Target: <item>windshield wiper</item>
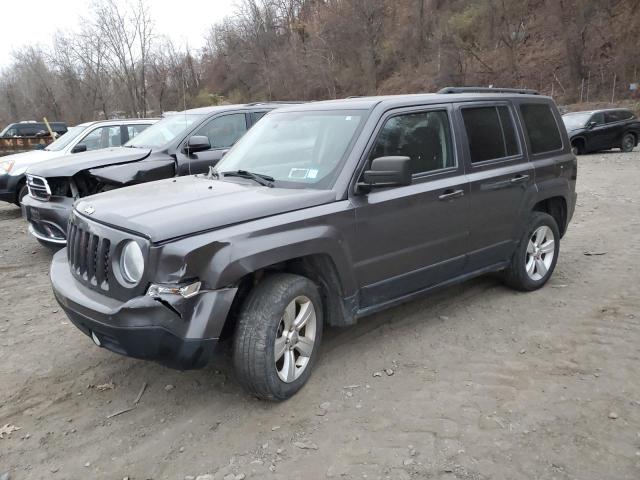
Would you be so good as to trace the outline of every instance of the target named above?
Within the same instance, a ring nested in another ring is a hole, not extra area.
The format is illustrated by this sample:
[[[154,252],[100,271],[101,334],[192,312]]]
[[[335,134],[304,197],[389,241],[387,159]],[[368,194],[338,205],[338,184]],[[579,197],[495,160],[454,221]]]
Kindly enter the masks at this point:
[[[243,178],[252,180],[261,185],[273,188],[275,179],[272,177],[267,175],[251,172],[244,170],[235,170],[237,171],[216,172],[223,177],[226,176]]]

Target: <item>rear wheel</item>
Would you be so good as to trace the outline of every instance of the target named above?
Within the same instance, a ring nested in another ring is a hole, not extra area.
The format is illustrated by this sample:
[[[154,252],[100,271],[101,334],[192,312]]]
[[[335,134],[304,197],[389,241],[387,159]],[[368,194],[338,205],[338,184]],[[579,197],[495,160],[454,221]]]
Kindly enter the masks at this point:
[[[634,135],[630,133],[628,133],[623,136],[621,143],[621,151],[627,153],[632,152],[633,150],[636,145],[636,140]]]
[[[508,285],[515,289],[523,291],[532,291],[544,286],[553,273],[558,258],[560,235],[556,220],[550,215],[543,212],[533,212],[529,225],[525,231],[505,273],[505,280]]]
[[[239,380],[248,391],[259,398],[269,400],[283,400],[292,396],[305,384],[309,377],[316,358],[323,331],[323,316],[321,299],[316,285],[305,277],[286,273],[279,273],[268,277],[255,287],[246,300],[241,310],[237,330],[234,337],[234,363]]]

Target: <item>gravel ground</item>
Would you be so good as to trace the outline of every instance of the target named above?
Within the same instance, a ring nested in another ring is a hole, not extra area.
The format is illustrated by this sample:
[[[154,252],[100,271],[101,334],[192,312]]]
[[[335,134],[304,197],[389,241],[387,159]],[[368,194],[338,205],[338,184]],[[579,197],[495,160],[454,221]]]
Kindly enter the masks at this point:
[[[481,278],[366,319],[354,328],[330,331],[325,338],[321,359],[308,385],[290,401],[279,404],[263,403],[246,396],[234,380],[227,353],[203,371],[180,372],[119,356],[96,347],[69,323],[50,292],[48,273],[50,254],[29,237],[17,207],[0,206],[0,296],[0,428],[7,424],[21,428],[0,438],[0,478],[7,471],[12,479],[182,479],[206,475],[204,479],[260,478],[518,479],[640,479],[640,384],[637,367],[640,354],[640,153],[627,154],[608,153],[579,157],[578,208],[562,246],[557,269],[547,288],[528,294],[512,292],[492,277]],[[135,409],[108,419],[110,415],[132,406],[144,383],[147,387]]]

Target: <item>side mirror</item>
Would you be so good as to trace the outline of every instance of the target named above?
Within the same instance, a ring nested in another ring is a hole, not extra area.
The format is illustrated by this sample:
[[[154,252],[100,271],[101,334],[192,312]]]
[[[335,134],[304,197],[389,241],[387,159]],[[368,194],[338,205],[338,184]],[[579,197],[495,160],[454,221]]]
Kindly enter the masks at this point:
[[[411,184],[412,180],[411,165],[411,161],[410,157],[393,156],[381,157],[374,159],[371,163],[371,167],[363,173],[364,182],[359,184],[360,187],[369,188],[375,188],[401,186],[406,186]]]
[[[87,145],[81,143],[76,145],[72,148],[71,153],[77,153],[86,152],[87,150]]]
[[[593,121],[592,121],[588,123],[587,126],[588,129],[593,129],[596,125],[597,127],[597,122]]]
[[[208,136],[195,135],[190,137],[187,142],[186,147],[185,147],[188,153],[193,153],[201,151],[210,150],[211,146]]]

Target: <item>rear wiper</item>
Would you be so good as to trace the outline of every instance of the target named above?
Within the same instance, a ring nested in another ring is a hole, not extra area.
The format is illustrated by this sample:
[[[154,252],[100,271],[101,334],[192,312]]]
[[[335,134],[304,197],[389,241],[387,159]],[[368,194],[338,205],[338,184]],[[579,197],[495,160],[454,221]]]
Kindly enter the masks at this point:
[[[273,188],[275,179],[272,177],[267,175],[251,172],[244,170],[238,170],[236,171],[217,172],[223,177],[225,176],[245,178],[252,180],[261,185]]]

